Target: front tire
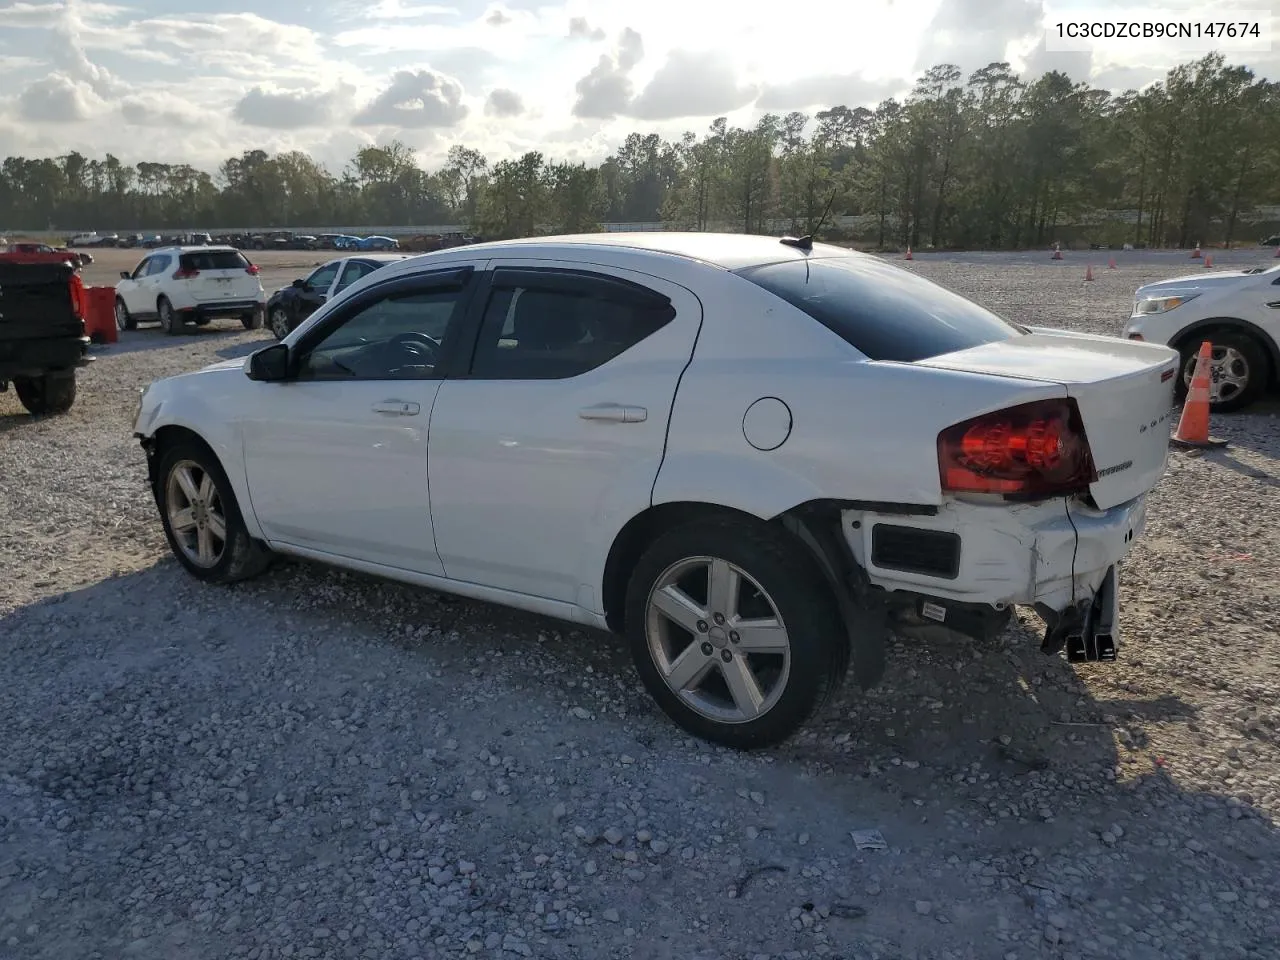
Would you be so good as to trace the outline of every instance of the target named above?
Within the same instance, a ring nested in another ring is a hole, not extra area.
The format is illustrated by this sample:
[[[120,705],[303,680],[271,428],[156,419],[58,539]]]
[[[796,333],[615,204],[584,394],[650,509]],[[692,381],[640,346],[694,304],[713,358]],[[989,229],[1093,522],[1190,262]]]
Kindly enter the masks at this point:
[[[167,297],[162,296],[158,299],[157,306],[159,324],[164,333],[168,335],[177,335],[182,332],[182,324]]]
[[[676,528],[659,537],[640,558],[628,584],[625,626],[634,662],[646,689],[673,721],[694,736],[737,749],[752,749],[781,743],[803,725],[839,688],[848,670],[850,647],[836,603],[814,561],[783,532],[746,521],[711,519]]]
[[[288,335],[290,331],[288,314],[283,307],[278,307],[273,308],[270,314],[269,327],[272,333],[278,340],[282,340]]]
[[[121,298],[117,297],[115,303],[115,318],[118,331],[129,331],[136,330],[137,326],[137,319],[131,316],[124,302]]]
[[[65,413],[73,406],[77,393],[77,383],[75,371],[46,374],[38,378],[23,378],[14,380],[15,391],[22,405],[33,415],[53,415]]]
[[[195,578],[212,583],[227,584],[259,575],[270,565],[272,555],[266,547],[249,536],[229,481],[213,453],[198,443],[178,443],[162,452],[154,492],[167,540],[176,558]]]
[[[1194,371],[1195,363],[1201,343],[1205,340],[1211,341],[1213,362],[1211,369],[1210,408],[1212,413],[1228,413],[1244,409],[1253,403],[1265,388],[1269,375],[1268,359],[1261,345],[1247,334],[1222,328],[1191,337],[1181,347],[1182,374],[1178,382],[1177,401],[1184,402]]]

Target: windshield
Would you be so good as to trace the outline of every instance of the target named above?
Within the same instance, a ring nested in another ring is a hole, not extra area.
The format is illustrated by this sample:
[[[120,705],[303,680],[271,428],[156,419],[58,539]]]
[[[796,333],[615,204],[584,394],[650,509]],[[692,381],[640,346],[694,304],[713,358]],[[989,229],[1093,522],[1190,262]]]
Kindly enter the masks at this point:
[[[872,360],[913,362],[1021,335],[1025,332],[984,308],[936,284],[871,256],[800,259],[741,269],[738,274],[809,314]]]

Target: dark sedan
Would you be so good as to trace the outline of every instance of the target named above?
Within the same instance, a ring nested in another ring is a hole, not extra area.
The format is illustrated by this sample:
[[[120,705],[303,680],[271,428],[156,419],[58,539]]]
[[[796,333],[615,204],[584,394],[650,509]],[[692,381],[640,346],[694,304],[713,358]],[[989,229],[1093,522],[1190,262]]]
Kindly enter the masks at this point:
[[[405,259],[406,255],[370,253],[344,257],[329,261],[313,270],[306,278],[295,279],[291,285],[277,290],[268,300],[266,308],[268,327],[278,340],[286,336],[321,305],[363,277],[389,264]]]

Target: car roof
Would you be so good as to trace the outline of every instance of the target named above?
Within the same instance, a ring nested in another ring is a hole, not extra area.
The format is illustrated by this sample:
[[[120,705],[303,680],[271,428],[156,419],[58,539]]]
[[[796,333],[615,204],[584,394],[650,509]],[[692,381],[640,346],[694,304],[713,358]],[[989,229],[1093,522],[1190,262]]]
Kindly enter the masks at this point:
[[[401,253],[385,253],[373,252],[371,253],[362,253],[339,259],[357,260],[375,262],[395,262],[401,260],[408,259],[409,254]]]
[[[224,252],[228,251],[239,252],[237,247],[229,245],[172,245],[153,249],[150,254],[179,252],[177,253],[203,252]]]
[[[496,255],[518,256],[533,253],[580,253],[591,248],[618,248],[678,257],[730,270],[787,260],[800,260],[814,257],[855,256],[855,251],[835,245],[816,243],[807,251],[782,242],[780,237],[745,234],[661,231],[643,231],[568,235],[485,242],[428,254],[433,259],[441,254],[473,258],[491,251]]]

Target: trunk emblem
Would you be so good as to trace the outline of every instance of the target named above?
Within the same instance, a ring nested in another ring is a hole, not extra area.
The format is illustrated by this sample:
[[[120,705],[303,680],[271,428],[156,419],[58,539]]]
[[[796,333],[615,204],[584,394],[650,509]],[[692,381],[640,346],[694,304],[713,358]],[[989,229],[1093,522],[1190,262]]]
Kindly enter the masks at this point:
[[[1107,468],[1103,470],[1098,471],[1098,478],[1101,479],[1130,468],[1133,464],[1133,460],[1128,460],[1118,464]]]

